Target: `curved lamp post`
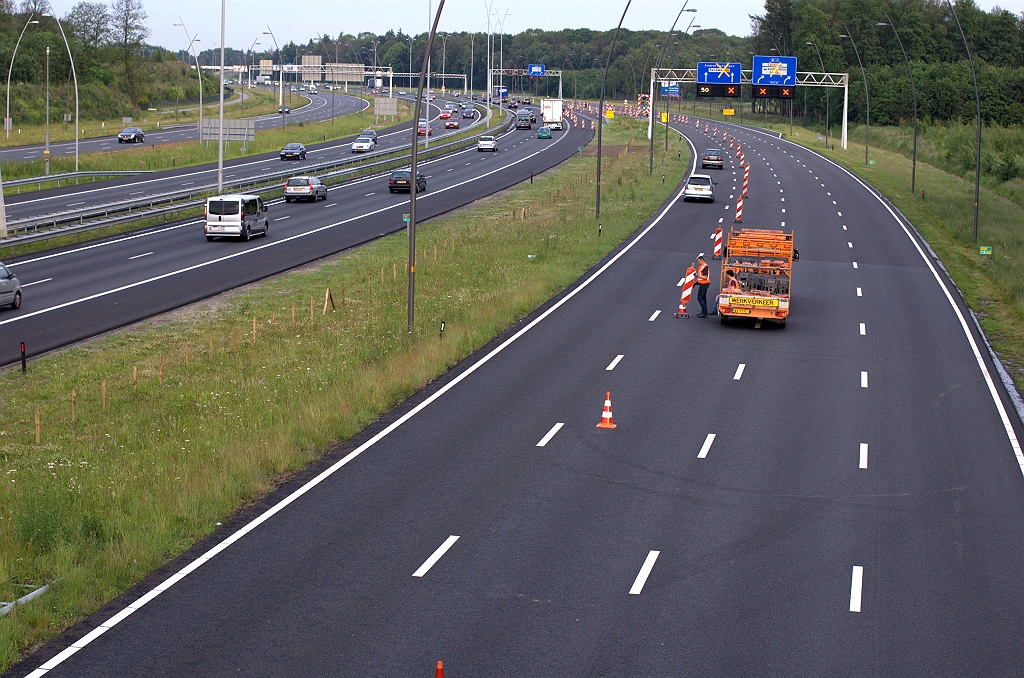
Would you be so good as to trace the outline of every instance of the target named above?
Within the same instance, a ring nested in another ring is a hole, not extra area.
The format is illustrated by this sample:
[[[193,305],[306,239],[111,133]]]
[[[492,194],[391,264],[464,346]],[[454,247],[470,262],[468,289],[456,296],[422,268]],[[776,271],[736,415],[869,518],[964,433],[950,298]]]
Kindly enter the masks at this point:
[[[866,102],[866,119],[865,142],[865,164],[869,165],[869,118],[870,114],[868,85],[864,68],[855,43],[847,28],[847,33],[838,35],[839,38],[850,39],[853,46],[862,72],[862,76],[864,83]]]
[[[947,0],[949,6],[958,26],[968,57],[972,75],[976,99],[977,121],[976,158],[975,184],[973,241],[977,244],[978,232],[978,220],[980,185],[980,162],[982,129],[981,124],[980,97],[975,69],[972,56],[963,30],[952,4]]]
[[[186,53],[191,52],[195,61],[199,83],[199,92],[200,96],[199,107],[199,128],[200,132],[199,136],[200,144],[202,144],[202,137],[203,103],[202,80],[202,70],[197,57],[194,47],[194,43],[199,41],[198,34],[190,37],[184,24],[179,14],[179,23],[173,25],[182,27],[186,35],[189,39],[189,43],[186,49]]]
[[[912,181],[911,194],[915,193],[916,171],[917,131],[917,108],[916,91],[911,66],[901,39],[892,21],[887,12],[884,13],[888,22],[877,22],[876,26],[892,28],[902,52],[908,71],[911,87],[913,102],[913,140],[912,163]]]
[[[690,0],[685,1],[663,42],[663,45],[654,69],[652,76],[650,110],[650,128],[649,132],[650,140],[649,171],[649,175],[653,177],[654,123],[655,103],[654,78],[657,71],[661,69],[662,63],[673,32],[679,19],[685,11],[696,12],[696,9],[687,10],[686,6]],[[668,144],[668,125],[666,121],[666,149]]]
[[[21,41],[29,25],[34,24],[38,25],[39,21],[33,19],[35,13],[31,13],[17,41],[14,49],[12,55],[8,73],[6,95],[6,114],[5,118],[6,138],[8,138],[13,125],[10,119],[10,87],[11,75],[16,54]]]
[[[409,249],[408,308],[407,313],[408,331],[412,332],[414,321],[414,309],[416,246],[415,242],[417,179],[418,123],[423,95],[424,86],[428,65],[428,60],[445,0],[440,0],[439,7],[434,19],[427,41],[425,55],[421,68],[417,95],[415,103],[412,130],[411,168],[410,207],[410,218],[408,230],[409,236]]]
[[[602,131],[604,122],[604,109],[606,89],[606,82],[607,76],[618,35],[620,31],[622,23],[632,1],[628,0],[613,37],[607,57],[602,79],[598,116],[598,121],[597,128],[598,134],[596,180],[596,218],[600,219],[601,160],[602,158]]]
[[[42,13],[41,17],[53,18],[60,31],[69,55],[69,61],[71,65],[71,72],[74,80],[76,104],[75,109],[75,171],[79,172],[79,96],[77,76],[72,53],[61,24],[57,17],[49,13]]]
[[[829,88],[825,88],[826,94],[826,133],[825,138],[827,150],[829,142],[830,124],[829,97]],[[806,41],[805,44],[813,46],[816,51],[822,71],[824,72],[825,68],[818,47],[814,41]],[[915,149],[916,147],[916,111],[915,113]],[[916,110],[916,102],[915,104],[915,112]]]
[[[279,108],[283,108],[283,75],[284,71],[283,56],[275,37],[268,24],[267,29],[269,29],[262,34],[266,35],[270,35],[275,45],[275,49],[278,53],[280,63],[279,78]],[[283,131],[285,125],[285,120],[284,113],[281,111],[281,126]]]

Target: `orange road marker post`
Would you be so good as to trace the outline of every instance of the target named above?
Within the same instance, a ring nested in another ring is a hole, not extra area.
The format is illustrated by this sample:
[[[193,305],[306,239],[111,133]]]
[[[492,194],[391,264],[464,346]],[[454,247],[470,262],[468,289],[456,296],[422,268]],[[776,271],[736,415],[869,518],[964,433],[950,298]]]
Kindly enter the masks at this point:
[[[692,263],[688,268],[684,277],[684,281],[678,311],[674,314],[676,318],[688,318],[690,317],[686,309],[686,305],[690,300],[695,280],[695,267]]]

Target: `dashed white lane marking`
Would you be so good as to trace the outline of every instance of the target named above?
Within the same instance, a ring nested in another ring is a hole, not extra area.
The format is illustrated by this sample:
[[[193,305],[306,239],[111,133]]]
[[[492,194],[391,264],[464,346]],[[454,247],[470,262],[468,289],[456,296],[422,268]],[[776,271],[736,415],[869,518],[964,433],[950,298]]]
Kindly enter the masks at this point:
[[[151,252],[153,251],[141,254],[129,257],[130,258],[127,259],[132,260],[148,256],[153,254],[154,252]]]
[[[437,562],[455,543],[460,537],[452,534],[445,541],[413,574],[414,577],[423,577]]]
[[[858,287],[856,289],[857,295],[858,297],[862,297],[863,296],[862,292],[862,288]]]
[[[782,221],[781,223],[781,227],[785,227],[785,221]]]
[[[682,287],[685,281],[685,275],[684,277],[680,279],[681,280],[677,283],[677,287]]]
[[[650,316],[649,321],[650,322],[652,322],[660,315],[661,309],[657,310]]]
[[[274,219],[276,221],[274,222],[279,221],[290,218],[290,215],[287,215]]]
[[[67,204],[67,207],[70,207],[85,204],[85,201],[83,201],[79,202],[71,203]]]
[[[564,425],[563,421],[554,425],[535,446],[539,447],[544,447],[557,433]]]
[[[853,566],[852,573],[852,578],[850,600],[850,612],[861,612],[861,606],[863,579],[863,566]]]
[[[130,196],[139,195],[140,195],[146,192],[144,191],[139,191],[135,192],[129,193]]]
[[[852,242],[849,242],[848,240],[848,246],[849,248],[853,248]]]
[[[625,356],[620,354],[616,356],[610,364],[606,367],[606,371],[612,371],[621,360]]]
[[[725,218],[720,218],[719,221],[719,223],[723,223],[724,219]]]
[[[855,261],[853,262],[852,262],[854,270],[858,268],[858,265],[856,261]]]
[[[847,225],[844,224],[842,227],[844,231],[848,230]]]
[[[861,388],[868,388],[868,371],[861,371]]]
[[[181,185],[185,186],[193,184],[195,182],[183,182]]]
[[[329,208],[337,205],[339,203],[332,203],[322,206],[325,208]]]
[[[647,580],[661,551],[650,551],[635,580],[629,592],[632,595],[640,595]]]
[[[21,285],[22,288],[47,282],[53,280],[52,276],[51,278],[48,278],[36,281],[29,283],[25,283]]]
[[[717,435],[713,433],[709,433],[706,438],[697,456],[700,460],[706,458],[714,441]]]
[[[866,324],[864,323],[860,323],[860,335],[865,336],[866,334]]]
[[[841,212],[837,212],[838,216],[842,217],[842,213]]]
[[[860,443],[859,458],[859,469],[868,469],[868,447],[869,447],[867,443]]]
[[[745,368],[745,364],[740,363],[737,368],[733,378],[735,380],[740,380],[742,375]]]
[[[372,192],[367,194],[363,197],[368,197],[374,195],[375,193],[376,192]]]

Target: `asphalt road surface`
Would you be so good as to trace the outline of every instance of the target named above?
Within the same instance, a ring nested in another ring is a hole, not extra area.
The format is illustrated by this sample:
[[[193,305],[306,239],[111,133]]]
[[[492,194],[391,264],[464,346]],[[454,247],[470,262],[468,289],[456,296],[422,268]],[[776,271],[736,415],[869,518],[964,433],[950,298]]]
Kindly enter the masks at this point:
[[[754,130],[737,131],[753,169],[743,226],[793,229],[799,249],[789,327],[674,317],[682,275],[720,222],[730,227],[737,188],[734,158],[715,174],[721,199],[713,204],[673,203],[581,281],[277,493],[11,672],[15,676],[214,676],[427,675],[441,659],[449,676],[889,675],[894,676],[1020,675],[1023,662],[1024,589],[1019,575],[1024,556],[1024,482],[1016,448],[1021,427],[964,306],[916,238],[872,191],[843,170],[808,151]],[[616,430],[595,429],[610,389]],[[713,143],[690,128],[686,133],[700,151]]]
[[[386,175],[377,175],[330,187],[327,200],[316,203],[275,201],[270,203],[270,236],[245,243],[227,239],[206,242],[201,221],[190,221],[4,262],[14,271],[22,285],[23,301],[20,311],[0,310],[0,365],[20,359],[20,341],[35,355],[286,270],[404,228],[402,214],[408,212],[409,194],[390,194]],[[428,190],[417,199],[418,218],[426,220],[516,184],[569,158],[594,134],[587,128],[570,128],[545,141],[536,138],[537,131],[512,131],[500,136],[498,153],[479,153],[474,147],[420,164],[421,172],[427,176]],[[408,130],[400,139],[408,143]]]
[[[79,154],[131,148],[138,146],[180,142],[199,138],[195,124],[172,124],[161,130],[146,131],[144,144],[119,145],[117,135],[122,128],[111,128],[111,136],[79,139]],[[310,94],[303,94],[302,98],[309,100],[309,104],[285,116],[276,113],[256,117],[256,130],[263,130],[282,126],[282,117],[287,125],[331,119],[331,93]],[[0,149],[0,159],[7,161],[32,160],[42,157],[45,146],[41,143]],[[334,105],[334,116],[339,117],[364,110],[370,105],[366,100],[337,93]],[[75,144],[72,140],[50,143],[51,156],[75,156]],[[241,105],[231,104],[232,111]]]
[[[141,175],[75,185],[5,197],[8,218],[18,219],[107,204],[117,200],[127,200],[216,183],[217,163],[207,164]],[[300,175],[304,167],[332,158],[347,158],[353,155],[351,149],[353,137],[309,145],[306,161],[281,161],[278,151],[225,161],[224,177],[227,182],[281,170],[287,163]],[[409,144],[410,120],[378,131],[379,136],[378,153]],[[461,130],[444,130],[444,122],[438,119],[443,102],[431,103],[431,143],[440,143],[445,136],[456,134]],[[482,116],[478,109],[474,119],[464,121],[467,125],[479,122]],[[373,153],[365,153],[366,162],[373,162]]]

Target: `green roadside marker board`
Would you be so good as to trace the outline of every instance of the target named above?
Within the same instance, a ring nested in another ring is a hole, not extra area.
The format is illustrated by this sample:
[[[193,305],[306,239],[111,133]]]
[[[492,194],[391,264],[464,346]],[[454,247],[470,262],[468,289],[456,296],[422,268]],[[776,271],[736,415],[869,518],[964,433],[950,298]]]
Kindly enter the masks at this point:
[[[411,216],[409,213],[404,213],[403,216],[403,222],[407,223],[410,222]]]
[[[983,256],[992,256],[992,247],[983,246],[979,248],[979,254]]]
[[[581,146],[579,148],[578,146],[578,151],[581,152],[585,149],[583,148],[585,147]]]

